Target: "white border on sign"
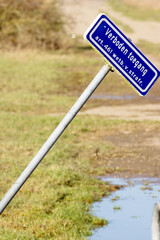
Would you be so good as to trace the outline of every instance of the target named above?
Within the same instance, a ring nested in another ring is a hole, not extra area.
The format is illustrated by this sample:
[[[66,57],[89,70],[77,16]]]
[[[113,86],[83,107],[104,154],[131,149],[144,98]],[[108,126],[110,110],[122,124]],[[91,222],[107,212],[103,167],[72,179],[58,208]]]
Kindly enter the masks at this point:
[[[87,41],[87,37],[86,37],[89,32],[94,26],[100,18],[101,16],[106,15],[104,13],[100,13],[94,20],[87,30],[85,32],[83,36],[85,40],[86,39]]]
[[[116,28],[105,18],[102,18],[92,31],[89,36],[90,38],[93,42],[108,58],[114,62],[114,64],[119,68],[117,69],[121,69],[121,70],[130,80],[141,92],[146,92],[152,84],[158,75],[157,72],[145,58],[132,46]],[[147,86],[145,89],[142,89],[124,70],[124,69],[119,66],[116,61],[113,60],[109,54],[105,52],[105,51],[92,37],[92,36],[94,32],[98,28],[102,21],[104,21],[121,37],[124,41],[126,43],[132,48],[143,61],[155,72],[155,76],[152,80]],[[91,30],[91,29],[100,17],[105,14],[100,14],[95,20],[87,31],[84,35],[85,39],[86,38],[87,32]]]

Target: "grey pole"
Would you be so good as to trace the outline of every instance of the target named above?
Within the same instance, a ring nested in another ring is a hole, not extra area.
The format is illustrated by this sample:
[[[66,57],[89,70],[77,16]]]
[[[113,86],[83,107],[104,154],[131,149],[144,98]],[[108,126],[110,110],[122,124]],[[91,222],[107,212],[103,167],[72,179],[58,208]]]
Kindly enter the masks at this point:
[[[3,198],[0,203],[0,214],[1,214],[12,199],[20,189],[25,182],[39,164],[54,144],[76,115],[80,110],[85,103],[95,90],[110,70],[110,66],[104,65],[92,81],[79,98],[73,106],[60,123],[47,140],[38,152],[25,169]]]
[[[151,236],[151,240],[160,240],[160,202],[157,202],[154,206],[152,218],[152,228],[151,226],[152,231],[150,232],[152,232]]]

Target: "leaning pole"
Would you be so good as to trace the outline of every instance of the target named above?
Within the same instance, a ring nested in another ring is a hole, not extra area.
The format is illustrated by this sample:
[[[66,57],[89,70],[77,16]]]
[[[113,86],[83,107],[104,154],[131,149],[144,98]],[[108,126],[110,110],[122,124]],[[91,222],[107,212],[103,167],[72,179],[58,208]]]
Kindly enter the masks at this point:
[[[73,106],[60,123],[50,136],[31,161],[12,186],[1,201],[0,204],[0,214],[2,213],[9,203],[20,189],[23,185],[42,160],[55,143],[67,127],[77,114],[92,94],[107,74],[110,70],[110,66],[104,65],[98,73],[85,90]]]
[[[97,50],[99,54],[103,56],[108,65],[104,65],[70,110],[35,156],[10,189],[3,198],[0,203],[0,215],[6,207],[22,186],[28,178],[51,148],[82,107],[104,78],[111,69],[116,70],[118,74],[131,84],[131,85],[141,96],[145,96],[156,81],[160,76],[160,72],[140,51],[130,40],[127,36],[124,35],[121,31],[104,13],[99,14],[84,35],[84,38],[89,41],[92,47]]]

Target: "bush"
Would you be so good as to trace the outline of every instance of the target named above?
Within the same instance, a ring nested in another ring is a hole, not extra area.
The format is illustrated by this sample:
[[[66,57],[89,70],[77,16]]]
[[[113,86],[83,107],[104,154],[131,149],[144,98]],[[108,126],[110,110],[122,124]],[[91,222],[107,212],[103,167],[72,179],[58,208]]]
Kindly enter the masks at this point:
[[[63,46],[62,38],[62,34],[64,34],[64,23],[63,14],[61,14],[59,5],[58,1],[54,0],[47,1],[47,3],[43,0],[0,0],[0,48],[9,47],[27,48],[29,47],[33,48],[50,49],[57,49]]]

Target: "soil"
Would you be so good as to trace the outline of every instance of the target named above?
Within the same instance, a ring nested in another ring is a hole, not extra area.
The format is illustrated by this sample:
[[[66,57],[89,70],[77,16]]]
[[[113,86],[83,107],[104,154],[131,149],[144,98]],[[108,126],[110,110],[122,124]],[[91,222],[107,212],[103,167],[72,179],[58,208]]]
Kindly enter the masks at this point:
[[[116,150],[111,158],[106,158],[107,166],[111,167],[112,172],[107,173],[107,175],[117,176],[125,178],[134,177],[160,177],[160,152],[159,148],[160,144],[160,132],[145,132],[135,133],[125,133],[117,134],[115,133],[106,137],[106,141],[112,143],[116,148]]]
[[[106,175],[126,178],[133,177],[160,177],[160,127],[159,129],[160,121],[160,104],[147,104],[145,105],[137,105],[115,106],[100,106],[102,107],[87,110],[81,113],[83,115],[96,115],[106,117],[106,119],[116,119],[128,121],[129,122],[125,124],[131,123],[129,130],[120,129],[114,132],[110,131],[101,134],[101,138],[114,148],[113,152],[106,154],[105,158],[106,164],[104,168],[106,167]],[[96,160],[100,162],[100,158]]]
[[[145,7],[149,9],[156,9],[154,10],[160,9],[160,1],[158,0],[140,0],[142,1],[138,0],[124,0],[124,2],[128,4],[128,3],[133,6]]]
[[[116,149],[113,154],[106,157],[106,169],[110,169],[110,171],[106,172],[106,175],[114,175],[124,177],[142,176],[151,177],[160,177],[160,131],[159,127],[153,128],[135,132],[134,131],[114,133],[103,136],[105,140],[113,145]],[[109,13],[109,16],[120,20],[130,26],[134,32],[129,36],[133,41],[135,43],[142,39],[149,41],[149,42],[160,43],[160,22],[146,22],[129,19],[121,14],[112,10],[105,0],[85,0],[81,1],[75,0],[65,0],[61,2],[64,10],[67,14],[73,18],[75,25],[70,31],[73,37],[83,34],[100,11],[104,11]],[[124,100],[120,106],[111,105],[109,106],[102,106],[84,111],[80,114],[91,115],[95,115],[104,116],[108,119],[122,119],[130,121],[138,121],[142,123],[142,121],[158,121],[155,126],[159,126],[160,122],[160,104],[158,98],[154,101],[148,101],[141,104],[134,100],[129,103],[131,104],[126,104],[127,100]],[[160,67],[160,62],[151,56],[154,64],[158,67]],[[159,97],[159,88],[155,89],[156,96]]]
[[[132,30],[133,28],[133,33],[129,34],[129,39],[130,37],[135,44],[138,40],[142,39],[146,40],[150,42],[159,43],[160,41],[160,36],[159,32],[160,26],[160,22],[147,21],[139,21],[126,17],[121,13],[113,10],[106,0],[80,0],[82,1],[76,0],[60,0],[62,1],[62,5],[63,11],[67,14],[68,18],[72,19],[74,23],[73,28],[70,29],[70,33],[74,35],[82,35],[82,37],[84,33],[99,13],[104,12],[108,14],[109,14],[110,18],[115,18],[128,25]]]
[[[133,105],[115,106],[103,106],[95,108],[90,109],[82,112],[81,114],[89,115],[93,115],[106,116],[107,118],[114,119],[133,120],[143,121],[146,120],[160,121],[160,104],[150,104],[142,105],[136,104],[138,105]]]
[[[147,21],[142,21],[134,20],[125,16],[121,13],[113,10],[109,4],[108,5],[107,0],[80,0],[82,1],[76,0],[61,0],[63,12],[67,15],[69,20],[72,20],[73,24],[72,29],[71,26],[68,30],[72,37],[74,38],[78,35],[82,36],[82,40],[83,39],[83,35],[87,29],[88,28],[99,13],[103,12],[107,13],[114,23],[114,19],[120,20],[124,25],[128,25],[133,31],[133,33],[126,33],[130,39],[134,42],[134,44],[138,43],[139,40],[144,40],[155,43],[160,43],[160,22]],[[155,57],[149,56],[148,56],[156,66],[160,68],[160,63]]]

